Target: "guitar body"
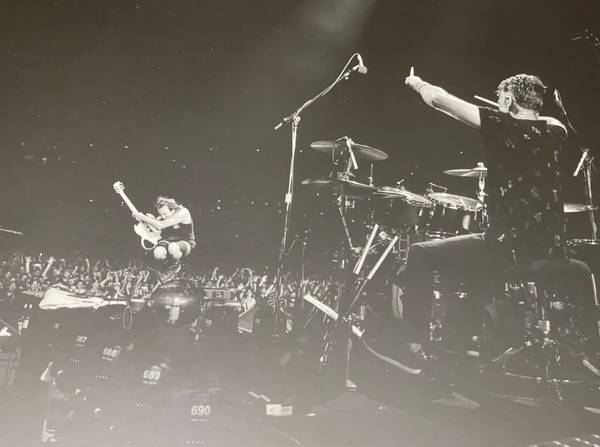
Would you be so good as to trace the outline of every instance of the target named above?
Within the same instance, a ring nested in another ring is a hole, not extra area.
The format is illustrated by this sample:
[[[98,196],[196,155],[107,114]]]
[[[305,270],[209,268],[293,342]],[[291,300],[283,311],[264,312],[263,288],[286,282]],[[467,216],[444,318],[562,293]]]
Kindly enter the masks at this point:
[[[161,237],[161,231],[153,228],[145,223],[139,222],[134,225],[134,230],[136,234],[140,237],[140,242],[142,247],[146,250],[151,250],[155,248],[157,244]]]
[[[134,226],[134,231],[140,238],[141,246],[146,250],[151,250],[155,248],[161,236],[161,231],[144,222],[137,222]],[[132,213],[137,213],[137,210],[131,201],[124,192],[125,188],[122,182],[118,181],[113,184],[113,188],[116,193],[121,196],[121,197]]]

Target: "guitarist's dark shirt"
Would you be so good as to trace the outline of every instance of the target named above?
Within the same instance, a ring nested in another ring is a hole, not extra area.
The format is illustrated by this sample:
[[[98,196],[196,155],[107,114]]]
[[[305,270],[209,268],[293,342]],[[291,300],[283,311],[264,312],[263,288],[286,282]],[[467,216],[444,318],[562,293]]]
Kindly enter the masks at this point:
[[[169,227],[162,229],[161,234],[161,239],[168,241],[184,241],[190,244],[193,249],[196,245],[195,241],[195,237],[192,217],[190,215],[190,223],[188,224],[182,223]]]

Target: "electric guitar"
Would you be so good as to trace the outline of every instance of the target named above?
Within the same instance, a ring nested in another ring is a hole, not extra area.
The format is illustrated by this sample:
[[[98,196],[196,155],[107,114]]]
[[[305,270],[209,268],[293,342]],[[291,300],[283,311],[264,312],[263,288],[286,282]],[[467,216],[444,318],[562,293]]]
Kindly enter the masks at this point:
[[[146,250],[151,250],[155,248],[161,237],[161,231],[158,229],[144,222],[137,222],[134,226],[134,231],[140,238],[141,246]],[[124,191],[125,187],[122,182],[118,181],[113,184],[113,188],[116,193],[121,196],[121,197],[132,213],[137,213],[137,210]]]

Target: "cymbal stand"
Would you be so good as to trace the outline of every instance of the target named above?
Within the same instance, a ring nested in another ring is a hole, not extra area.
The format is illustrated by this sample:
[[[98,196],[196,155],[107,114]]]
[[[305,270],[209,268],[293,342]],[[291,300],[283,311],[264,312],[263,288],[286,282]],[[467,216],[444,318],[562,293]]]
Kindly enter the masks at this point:
[[[481,170],[479,174],[478,181],[477,198],[482,207],[481,222],[482,227],[485,227],[487,224],[487,209],[485,197],[486,197],[485,189],[486,185],[486,180],[485,171]],[[484,168],[484,162],[478,162],[478,168]],[[476,218],[478,213],[475,213]]]
[[[353,142],[351,138],[344,136],[335,141],[345,141],[347,150],[339,151],[336,157],[336,150],[332,151],[332,179],[344,180],[348,180],[352,177],[354,177],[352,170],[358,170],[358,164],[352,148]]]
[[[371,161],[370,166],[370,174],[368,178],[369,182],[369,186],[374,186],[374,165]]]
[[[294,183],[295,162],[298,126],[301,119],[301,113],[318,99],[324,96],[328,93],[339,83],[343,80],[347,80],[356,69],[350,67],[351,61],[359,56],[356,52],[348,60],[340,73],[332,83],[312,98],[303,103],[298,109],[291,114],[281,119],[279,123],[274,126],[274,130],[277,130],[285,124],[291,123],[291,155],[288,182],[288,188],[284,200],[286,207],[285,211],[284,226],[278,260],[274,314],[275,321],[274,328],[274,335],[278,335],[280,331],[279,311],[280,303],[282,272],[284,268],[284,261],[291,218],[291,212],[293,199]]]
[[[584,152],[583,157],[573,174],[574,177],[576,177],[581,167],[581,162],[585,163],[584,176],[585,181],[586,197],[589,205],[593,205],[592,196],[591,177],[591,173],[593,158],[589,156],[589,149],[584,147],[583,152]],[[594,49],[594,52],[598,62],[600,63],[600,38],[589,29],[585,29],[582,34],[574,37],[570,40],[578,40],[582,39],[590,43]],[[557,104],[565,118],[570,129],[578,136],[578,133],[569,120],[557,90],[555,90],[555,95],[557,100]],[[594,210],[589,210],[589,216],[592,229],[592,240],[597,241],[597,227],[594,215]]]
[[[586,151],[586,157],[584,163],[585,165],[584,170],[585,192],[588,205],[593,206],[592,185],[592,173],[593,163],[594,157],[590,157],[589,152],[590,151]],[[597,225],[595,219],[594,210],[588,211],[592,232],[592,240],[597,240]]]
[[[358,164],[354,153],[352,147],[353,142],[351,138],[346,136],[341,138],[341,139],[345,141],[348,151],[348,156],[349,154],[348,161],[346,171],[346,178],[353,176],[352,170],[358,170]]]

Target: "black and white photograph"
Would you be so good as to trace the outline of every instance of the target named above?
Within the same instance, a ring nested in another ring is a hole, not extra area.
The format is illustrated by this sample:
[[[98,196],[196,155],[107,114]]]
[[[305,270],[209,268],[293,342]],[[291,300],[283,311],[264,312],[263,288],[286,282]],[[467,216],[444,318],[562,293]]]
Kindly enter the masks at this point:
[[[0,446],[129,447],[301,447],[400,446],[499,447],[600,446],[600,175],[594,157],[600,153],[600,2],[593,0],[0,0]]]

